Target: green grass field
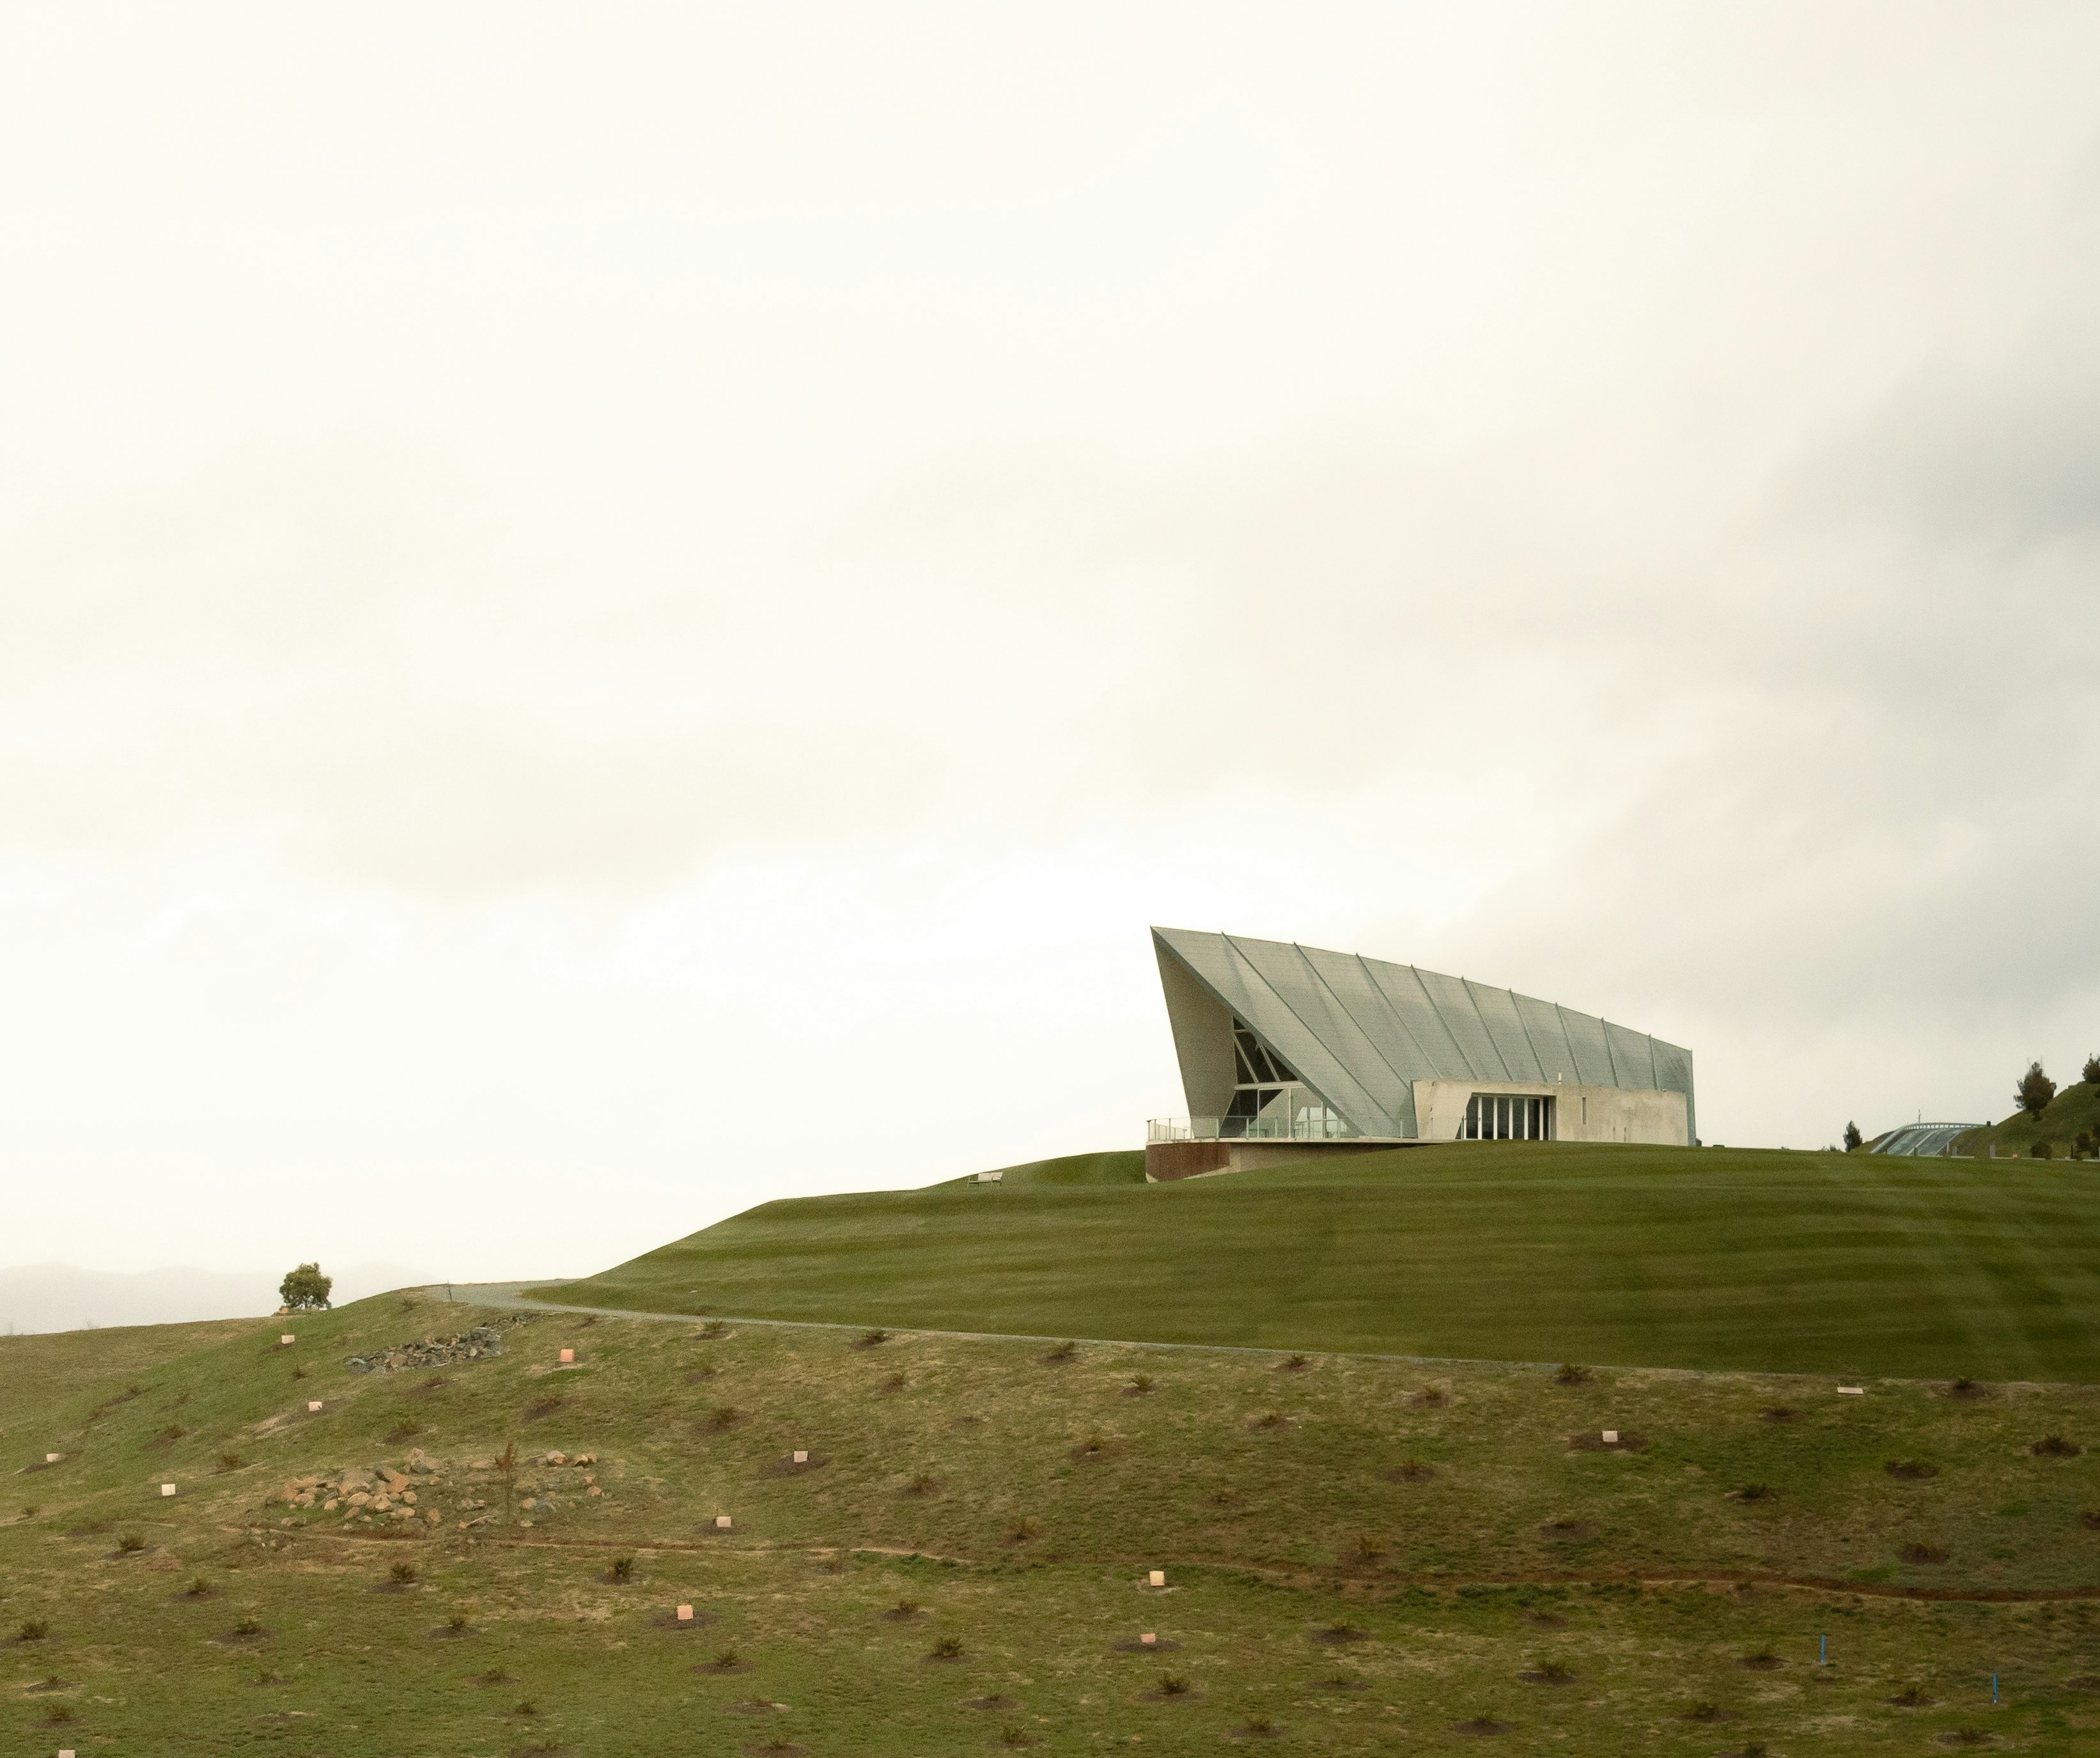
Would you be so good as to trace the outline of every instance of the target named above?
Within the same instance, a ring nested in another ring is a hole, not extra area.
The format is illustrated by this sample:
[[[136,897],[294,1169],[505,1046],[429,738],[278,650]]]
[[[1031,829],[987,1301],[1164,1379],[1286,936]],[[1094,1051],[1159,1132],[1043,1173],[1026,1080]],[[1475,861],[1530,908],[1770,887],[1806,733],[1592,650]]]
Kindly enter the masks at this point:
[[[293,1322],[297,1345],[279,1349],[274,1319],[144,1350],[104,1332],[0,1341],[0,1441],[21,1512],[0,1523],[0,1750],[232,1755],[871,1754],[1212,1752],[1246,1743],[1340,1754],[1493,1750],[1573,1754],[1915,1753],[1957,1740],[2039,1754],[2100,1746],[2100,1397],[2085,1387],[1868,1382],[1854,1398],[1824,1377],[1598,1371],[1565,1385],[1546,1368],[913,1335],[546,1315],[519,1327],[503,1358],[384,1375],[349,1372],[347,1355],[461,1327],[483,1314],[420,1297],[388,1296]],[[407,1461],[413,1447],[441,1463],[386,1514],[287,1504],[288,1478]],[[508,1479],[488,1463],[511,1442],[525,1463]]]
[[[961,1182],[919,1190],[770,1203],[548,1296],[584,1305],[1013,1333],[1276,1346],[1468,1358],[2100,1382],[2100,1168],[2084,1163],[1926,1160],[1858,1155],[1500,1142],[1411,1149],[1158,1186],[1136,1182],[1136,1155],[1016,1168],[999,1186]]]

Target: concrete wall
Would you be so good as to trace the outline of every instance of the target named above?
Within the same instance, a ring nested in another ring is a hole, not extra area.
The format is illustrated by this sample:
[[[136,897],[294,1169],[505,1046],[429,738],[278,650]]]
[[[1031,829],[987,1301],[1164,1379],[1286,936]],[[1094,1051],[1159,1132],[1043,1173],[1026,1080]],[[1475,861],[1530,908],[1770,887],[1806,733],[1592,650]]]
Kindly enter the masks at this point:
[[[1688,1102],[1684,1093],[1553,1083],[1510,1083],[1439,1080],[1414,1082],[1417,1120],[1423,1141],[1449,1141],[1462,1137],[1468,1103],[1476,1093],[1551,1097],[1555,1102],[1555,1139],[1564,1141],[1614,1142],[1690,1146]]]

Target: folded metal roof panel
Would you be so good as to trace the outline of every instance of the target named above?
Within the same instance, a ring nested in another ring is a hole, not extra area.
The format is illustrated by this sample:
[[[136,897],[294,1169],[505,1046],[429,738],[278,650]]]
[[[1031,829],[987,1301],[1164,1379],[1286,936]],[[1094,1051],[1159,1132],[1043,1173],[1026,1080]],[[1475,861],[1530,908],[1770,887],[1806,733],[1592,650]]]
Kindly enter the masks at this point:
[[[1165,988],[1193,1110],[1198,1089],[1214,1100],[1217,1067],[1231,1055],[1227,1045],[1191,1063],[1204,1036],[1229,1028],[1199,997],[1204,991],[1284,1060],[1318,1098],[1363,1135],[1407,1137],[1417,1133],[1411,1083],[1423,1079],[1573,1084],[1683,1092],[1692,1103],[1692,1053],[1609,1022],[1486,984],[1343,953],[1215,933],[1154,928],[1163,974],[1171,957],[1196,982],[1197,991],[1168,983]]]

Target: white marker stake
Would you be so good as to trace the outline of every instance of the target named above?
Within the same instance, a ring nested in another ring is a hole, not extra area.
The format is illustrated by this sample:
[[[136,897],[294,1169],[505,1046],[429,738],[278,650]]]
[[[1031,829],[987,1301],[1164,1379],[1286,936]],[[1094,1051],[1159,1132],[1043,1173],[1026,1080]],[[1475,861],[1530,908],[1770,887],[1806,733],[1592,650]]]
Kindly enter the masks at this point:
[[[1864,1387],[1856,1387],[1840,1386],[1836,1389],[1840,1395],[1864,1396]]]
[[[715,1525],[717,1529],[726,1530],[732,1526],[732,1517],[726,1514],[716,1516]]]
[[[809,1460],[809,1452],[805,1450],[796,1450],[792,1455],[792,1463],[798,1464],[806,1464]]]
[[[1619,1433],[1617,1430],[1608,1429],[1602,1431],[1602,1439],[1605,1445],[1615,1445],[1618,1443]]]
[[[1149,1573],[1149,1585],[1156,1588],[1162,1588],[1167,1584],[1164,1570],[1154,1570]]]
[[[280,1346],[289,1346],[294,1344],[296,1340],[294,1333],[280,1333]]]
[[[689,1604],[682,1604],[676,1607],[676,1619],[682,1622],[691,1621],[693,1615],[693,1607]]]
[[[309,1413],[317,1413],[323,1408],[323,1401],[316,1400],[309,1400],[307,1407]]]
[[[575,1352],[573,1348],[562,1348],[559,1354],[559,1363],[563,1365],[572,1364],[575,1359]]]
[[[171,1482],[164,1482],[160,1486],[160,1492],[162,1497],[173,1497],[176,1493],[176,1485]]]
[[[45,1461],[47,1464],[60,1462],[63,1455],[57,1452],[48,1452],[45,1456]]]
[[[1144,1632],[1140,1638],[1141,1644],[1149,1645],[1155,1645],[1157,1641],[1156,1633],[1153,1632]]]

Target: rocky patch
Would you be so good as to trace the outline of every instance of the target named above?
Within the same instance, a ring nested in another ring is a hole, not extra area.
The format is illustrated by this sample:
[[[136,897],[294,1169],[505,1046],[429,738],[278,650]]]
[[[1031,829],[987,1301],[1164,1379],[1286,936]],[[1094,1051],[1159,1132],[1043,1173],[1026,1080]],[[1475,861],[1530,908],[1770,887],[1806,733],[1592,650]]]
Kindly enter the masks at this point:
[[[532,1314],[514,1314],[499,1318],[463,1332],[442,1337],[432,1335],[373,1354],[347,1358],[344,1365],[354,1372],[391,1372],[410,1368],[428,1368],[505,1354],[504,1332],[531,1321]]]

